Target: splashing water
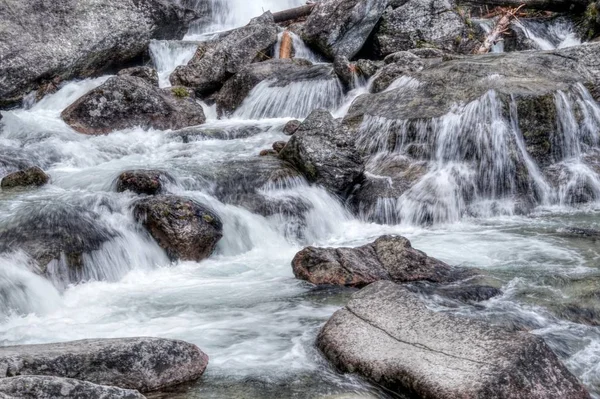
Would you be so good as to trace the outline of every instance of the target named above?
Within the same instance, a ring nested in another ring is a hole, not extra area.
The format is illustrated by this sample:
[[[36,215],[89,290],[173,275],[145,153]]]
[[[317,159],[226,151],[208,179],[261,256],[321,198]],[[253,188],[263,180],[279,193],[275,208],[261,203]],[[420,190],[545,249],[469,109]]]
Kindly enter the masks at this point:
[[[151,58],[159,76],[159,87],[171,87],[169,77],[176,67],[182,65],[186,65],[193,57],[198,47],[196,43],[176,41],[153,40],[150,44],[149,50]]]
[[[578,36],[575,28],[572,22],[561,18],[557,18],[550,22],[546,22],[534,20],[522,19],[518,19],[513,22],[513,26],[522,31],[525,36],[535,44],[536,48],[543,50],[550,50],[575,46],[581,44],[581,40]]]

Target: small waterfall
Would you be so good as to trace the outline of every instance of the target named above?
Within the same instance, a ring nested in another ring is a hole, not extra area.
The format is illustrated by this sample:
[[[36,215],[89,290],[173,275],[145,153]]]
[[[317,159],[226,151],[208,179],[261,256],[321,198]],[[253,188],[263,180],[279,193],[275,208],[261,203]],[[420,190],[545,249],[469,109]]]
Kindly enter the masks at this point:
[[[174,41],[156,40],[152,40],[149,47],[150,55],[159,76],[159,87],[171,87],[169,77],[174,70],[178,66],[187,64],[193,57],[198,47],[196,43],[190,42]]]
[[[557,18],[550,21],[543,21],[532,19],[516,19],[512,25],[519,30],[541,50],[550,50],[574,46],[581,44],[581,40],[578,36],[575,28],[572,22],[563,18]]]
[[[290,31],[286,31],[290,36],[292,40],[293,50],[293,58],[301,58],[309,60],[314,63],[320,63],[325,61],[322,58],[311,50],[298,35]],[[280,54],[281,42],[284,32],[280,32],[278,35],[278,40],[273,52],[273,56],[278,59]]]
[[[299,81],[294,81],[283,86],[278,85],[277,80],[267,80],[263,81],[253,88],[240,107],[234,114],[234,118],[247,119],[255,119],[279,117],[288,117],[303,118],[307,116],[315,109],[321,108],[333,111],[340,107],[344,98],[344,89],[339,79],[334,77],[327,79]]]

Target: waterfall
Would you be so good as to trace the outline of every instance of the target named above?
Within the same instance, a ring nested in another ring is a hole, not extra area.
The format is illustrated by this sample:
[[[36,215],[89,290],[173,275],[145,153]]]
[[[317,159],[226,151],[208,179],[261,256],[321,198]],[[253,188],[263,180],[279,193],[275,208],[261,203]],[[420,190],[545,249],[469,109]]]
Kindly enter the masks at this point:
[[[151,58],[159,76],[159,87],[171,87],[169,79],[170,74],[174,71],[177,66],[187,64],[193,57],[198,47],[196,43],[190,42],[154,40],[150,43],[149,50]]]
[[[574,46],[581,44],[581,40],[578,36],[575,28],[572,22],[566,19],[561,18],[557,18],[550,21],[543,21],[532,19],[516,19],[512,24],[515,28],[520,30],[525,36],[533,42],[538,49],[543,50],[550,50]]]
[[[314,63],[323,62],[323,59],[309,48],[299,36],[294,33],[290,31],[284,31],[288,33],[292,40],[293,52],[294,58],[301,58],[309,60]],[[281,41],[284,33],[283,31],[278,34],[278,40],[273,52],[273,58],[279,58],[279,56],[281,45]]]

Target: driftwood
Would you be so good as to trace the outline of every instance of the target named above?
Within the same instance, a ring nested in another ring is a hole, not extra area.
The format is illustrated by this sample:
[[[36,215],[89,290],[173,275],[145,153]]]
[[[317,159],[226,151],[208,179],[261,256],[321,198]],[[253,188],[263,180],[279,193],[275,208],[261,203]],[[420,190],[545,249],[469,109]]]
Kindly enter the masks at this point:
[[[279,23],[297,19],[303,17],[308,16],[312,11],[316,4],[310,4],[298,7],[281,11],[279,12],[273,13],[275,23]]]
[[[465,0],[464,3],[482,6],[489,6],[493,7],[497,6],[506,7],[516,7],[523,6],[524,8],[531,9],[545,10],[549,11],[562,12],[581,10],[585,9],[594,0],[575,0],[571,1],[563,0]]]
[[[483,43],[476,52],[476,54],[484,54],[489,52],[494,44],[499,40],[500,40],[502,35],[508,32],[511,21],[516,18],[516,17],[523,5],[519,6],[521,7],[509,9],[505,9],[502,11],[502,15],[498,20],[493,28],[489,34],[488,34]]]
[[[279,58],[282,59],[286,59],[291,58],[292,52],[292,40],[291,36],[287,30],[285,31],[284,31],[282,35],[279,53]]]

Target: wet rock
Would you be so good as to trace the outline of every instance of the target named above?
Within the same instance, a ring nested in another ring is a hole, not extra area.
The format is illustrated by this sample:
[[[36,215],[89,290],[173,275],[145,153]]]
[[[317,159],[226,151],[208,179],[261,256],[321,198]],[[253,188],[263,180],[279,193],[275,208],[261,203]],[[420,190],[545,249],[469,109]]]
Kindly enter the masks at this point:
[[[292,262],[295,277],[318,285],[329,284],[356,287],[362,287],[380,280],[388,280],[396,282],[428,281],[437,283],[453,281],[471,276],[472,272],[462,269],[454,268],[411,247],[410,240],[400,236],[382,236],[372,243],[358,248],[322,248],[308,247],[297,253]]]
[[[228,78],[240,71],[244,66],[258,60],[262,60],[265,54],[269,54],[267,50],[277,42],[277,27],[274,23],[272,13],[268,12],[259,17],[252,19],[248,25],[231,31],[224,36],[199,48],[195,55],[187,65],[177,67],[170,78],[172,84],[194,88],[199,96],[208,95],[218,90]]]
[[[365,79],[369,79],[376,74],[379,69],[383,67],[383,62],[364,59],[360,59],[355,63],[357,70],[357,72],[361,74]]]
[[[549,93],[541,96],[533,95],[521,95],[516,98],[516,102],[519,124],[528,153],[542,168],[554,162],[552,140],[556,127],[557,113],[554,93]]]
[[[352,59],[361,49],[385,10],[387,4],[387,0],[377,0],[366,2],[358,0],[325,0],[317,4],[305,22],[301,35],[304,41],[332,59],[340,56]]]
[[[154,86],[159,87],[159,79],[158,74],[156,70],[150,67],[144,66],[140,66],[138,67],[133,67],[125,69],[118,72],[117,76],[132,76],[137,77],[143,79]]]
[[[371,86],[371,92],[375,93],[380,92],[386,89],[398,78],[411,72],[416,72],[423,69],[424,65],[420,58],[409,52],[397,52],[385,58],[386,65],[377,72]]]
[[[297,120],[292,120],[288,122],[287,122],[283,129],[283,133],[290,136],[294,134],[298,129],[301,124],[301,121]]]
[[[11,217],[4,219],[0,225],[0,253],[9,251],[22,250],[35,260],[43,273],[47,274],[51,272],[48,268],[51,262],[55,263],[64,260],[69,267],[63,281],[78,282],[81,278],[81,271],[86,267],[83,255],[88,254],[101,248],[103,244],[117,236],[115,231],[103,225],[99,220],[98,214],[80,206],[55,201],[54,203],[35,202],[29,203],[18,209]],[[97,276],[98,280],[104,276]]]
[[[43,376],[16,376],[18,377],[0,378],[0,398],[5,399],[72,399],[76,398],[95,399],[143,399],[146,397],[135,390],[124,389],[103,385],[95,384],[88,382],[70,378],[66,378]]]
[[[11,147],[5,146],[0,146],[0,176],[3,177],[11,173],[16,172],[20,170],[29,168],[33,166],[30,160],[31,158],[29,153],[20,148]]]
[[[223,140],[230,140],[250,137],[267,131],[273,127],[271,126],[266,127],[250,125],[241,126],[221,127],[213,127],[195,126],[182,129],[169,133],[169,136],[179,138],[184,143],[189,143],[208,139]]]
[[[448,299],[465,303],[482,302],[503,294],[503,292],[498,288],[486,285],[468,284],[460,285],[433,286],[431,285],[427,287],[420,287],[419,291],[440,296]]]
[[[212,210],[201,204],[190,199],[169,195],[160,195],[139,200],[134,205],[134,217],[143,224],[150,234],[172,259],[200,261],[211,255],[222,236],[223,225],[219,217]]]
[[[277,155],[278,153],[276,150],[272,149],[264,149],[259,152],[259,156],[263,157],[266,156],[273,155]]]
[[[357,153],[353,137],[346,132],[339,122],[335,120],[329,112],[322,110],[315,110],[305,119],[296,132],[290,139],[280,154],[281,158],[291,163],[311,182],[321,185],[336,194],[345,196],[353,186],[362,179],[363,166],[360,158]]]
[[[275,150],[278,154],[284,148],[287,143],[288,142],[282,141],[278,141],[274,143],[273,144],[273,150]]]
[[[418,48],[407,50],[411,53],[423,59],[440,58],[444,57],[445,53],[443,50],[432,48],[422,47],[424,48]]]
[[[339,78],[346,87],[351,87],[353,83],[356,73],[356,67],[348,61],[350,60],[343,56],[339,56],[335,58],[333,65],[335,73],[337,74]]]
[[[188,29],[189,24],[198,14],[177,4],[160,0],[152,0],[141,2],[130,0],[110,0],[99,2],[88,0],[64,0],[60,2],[32,0],[7,0],[0,5],[0,20],[4,22],[0,37],[2,56],[0,60],[0,107],[18,103],[27,93],[55,80],[65,80],[96,75],[105,70],[123,65],[142,56],[147,50],[151,39],[181,39]]]
[[[12,173],[2,178],[0,185],[3,189],[19,187],[38,186],[46,185],[50,178],[43,170],[36,166]]]
[[[173,182],[174,180],[167,172],[156,170],[129,170],[121,173],[118,177],[116,183],[116,188],[117,192],[131,191],[138,194],[154,195],[159,194],[164,192],[164,186],[165,182]]]
[[[0,348],[0,377],[27,376],[49,376],[70,378],[76,375],[77,379],[97,384],[113,386],[145,392],[197,379],[203,374],[208,362],[208,357],[195,345],[183,341],[157,338],[136,338],[94,339],[37,345],[7,346]]]
[[[486,398],[496,397],[520,399],[541,398],[590,398],[589,394],[579,381],[563,366],[541,337],[525,332],[512,332],[480,321],[429,310],[415,294],[391,282],[381,281],[372,284],[355,294],[345,308],[335,313],[322,329],[317,339],[317,346],[332,363],[344,371],[357,373],[394,391],[407,392],[419,397],[444,398]]]
[[[251,64],[244,67],[234,76],[225,83],[222,88],[216,96],[217,110],[219,115],[228,115],[233,113],[244,101],[253,89],[261,82],[269,80],[269,87],[282,87],[292,83],[323,80],[327,80],[335,78],[331,67],[326,65],[313,65],[310,61],[303,59],[276,59],[272,60]]]
[[[104,84],[89,92],[65,109],[61,115],[62,119],[75,130],[81,133],[93,135],[106,134],[116,130],[131,128],[139,126],[145,129],[152,128],[161,130],[178,129],[206,122],[202,106],[194,101],[189,92],[183,88],[175,88],[159,89],[141,78],[130,76],[118,76],[109,79]]]

